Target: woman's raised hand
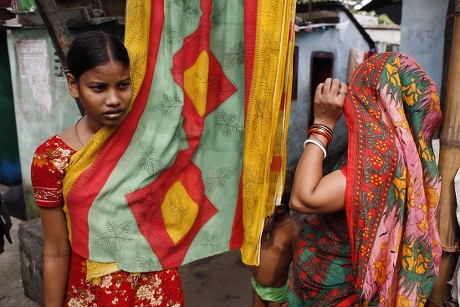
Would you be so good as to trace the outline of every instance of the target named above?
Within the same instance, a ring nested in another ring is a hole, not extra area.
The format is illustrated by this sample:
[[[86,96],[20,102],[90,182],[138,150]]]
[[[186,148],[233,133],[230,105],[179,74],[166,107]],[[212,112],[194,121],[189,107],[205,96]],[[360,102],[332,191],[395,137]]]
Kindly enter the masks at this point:
[[[342,114],[344,102],[347,92],[347,86],[345,83],[341,83],[338,79],[327,78],[324,83],[319,84],[316,89],[314,99],[314,123],[326,125],[332,129]]]

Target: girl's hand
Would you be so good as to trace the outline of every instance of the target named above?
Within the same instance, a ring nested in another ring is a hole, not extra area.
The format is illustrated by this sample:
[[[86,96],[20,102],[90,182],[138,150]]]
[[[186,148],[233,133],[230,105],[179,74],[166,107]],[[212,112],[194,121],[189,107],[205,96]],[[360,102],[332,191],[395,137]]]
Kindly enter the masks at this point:
[[[316,89],[314,99],[314,123],[326,125],[332,129],[342,114],[344,102],[347,92],[347,86],[345,83],[341,83],[338,79],[327,78],[324,83],[319,84]]]

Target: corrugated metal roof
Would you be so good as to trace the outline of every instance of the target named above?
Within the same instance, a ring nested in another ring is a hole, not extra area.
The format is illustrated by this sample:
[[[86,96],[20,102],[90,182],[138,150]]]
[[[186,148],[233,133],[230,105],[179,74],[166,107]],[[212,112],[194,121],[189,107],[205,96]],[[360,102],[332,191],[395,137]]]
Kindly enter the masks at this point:
[[[340,11],[344,12],[353,23],[366,41],[371,49],[375,48],[375,43],[369,35],[364,28],[356,19],[353,15],[343,3],[339,1],[335,1],[319,0],[318,1],[312,0],[312,4],[311,6],[312,12],[319,11]],[[296,13],[306,15],[303,13],[308,13],[310,6],[307,2],[307,4],[297,4],[296,9]],[[328,22],[332,22],[333,18],[331,14],[330,18],[331,18]],[[322,19],[318,22],[325,22],[325,19]],[[337,24],[340,20],[335,19]]]
[[[402,0],[373,0],[367,4],[360,9],[362,11],[375,11],[378,15],[386,14],[391,20],[397,24],[401,24],[402,4]]]

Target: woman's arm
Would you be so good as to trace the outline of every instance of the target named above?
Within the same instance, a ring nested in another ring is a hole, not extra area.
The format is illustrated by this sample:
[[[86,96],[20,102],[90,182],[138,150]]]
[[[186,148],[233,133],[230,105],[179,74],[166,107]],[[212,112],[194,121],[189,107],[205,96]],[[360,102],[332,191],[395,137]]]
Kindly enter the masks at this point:
[[[40,207],[40,215],[44,233],[44,254],[43,258],[44,266],[43,276],[45,305],[47,307],[52,307],[57,306],[62,307],[64,303],[69,268],[70,256],[70,247],[68,239],[68,234],[65,215],[62,206],[48,208]]]
[[[334,212],[344,209],[344,198],[345,194],[346,178],[341,171],[335,171],[323,177],[323,163],[324,155],[319,146],[313,143],[307,143],[304,151],[300,159],[295,172],[293,185],[290,202],[290,207],[298,212],[306,214],[321,214]],[[336,79],[333,80],[329,78],[318,86],[315,93],[314,102],[314,124],[322,124],[332,129],[340,117],[343,111],[343,105],[347,90],[347,86]],[[325,136],[318,134],[310,134],[309,139],[323,144],[326,148],[328,141]]]

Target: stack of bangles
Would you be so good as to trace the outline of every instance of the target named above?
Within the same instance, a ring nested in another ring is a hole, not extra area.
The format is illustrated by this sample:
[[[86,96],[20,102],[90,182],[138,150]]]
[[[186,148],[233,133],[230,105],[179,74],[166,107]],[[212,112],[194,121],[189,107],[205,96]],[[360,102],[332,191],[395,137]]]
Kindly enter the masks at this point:
[[[328,143],[332,141],[333,137],[333,133],[332,129],[325,125],[321,124],[313,124],[310,128],[307,133],[308,137],[313,134],[317,134],[322,136],[326,139]],[[304,149],[308,143],[310,143],[314,144],[319,147],[322,151],[325,159],[327,155],[325,145],[321,142],[317,140],[309,139],[307,139],[304,143]]]

